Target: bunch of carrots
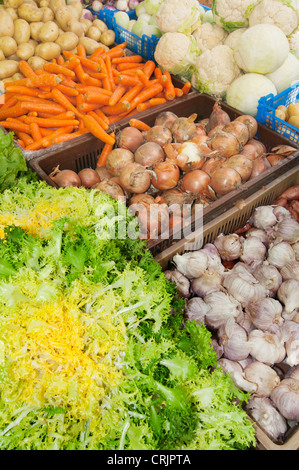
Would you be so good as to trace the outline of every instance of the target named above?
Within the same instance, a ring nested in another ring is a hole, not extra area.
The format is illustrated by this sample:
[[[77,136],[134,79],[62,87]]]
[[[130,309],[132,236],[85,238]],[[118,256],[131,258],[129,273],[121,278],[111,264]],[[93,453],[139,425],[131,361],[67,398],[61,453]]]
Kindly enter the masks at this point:
[[[77,54],[65,51],[56,59],[44,64],[43,70],[33,70],[25,60],[19,61],[19,69],[25,78],[5,83],[4,103],[0,107],[0,125],[14,133],[20,146],[27,151],[39,150],[67,141],[84,134],[91,133],[109,147],[115,144],[115,133],[109,132],[111,124],[142,111],[174,99],[188,93],[191,87],[189,81],[180,88],[175,88],[170,73],[161,71],[152,60],[144,61],[141,55],[125,55],[125,42],[106,51],[100,46],[91,56],[87,57],[85,48],[80,44],[77,49]],[[134,125],[134,118],[131,118],[131,125]]]

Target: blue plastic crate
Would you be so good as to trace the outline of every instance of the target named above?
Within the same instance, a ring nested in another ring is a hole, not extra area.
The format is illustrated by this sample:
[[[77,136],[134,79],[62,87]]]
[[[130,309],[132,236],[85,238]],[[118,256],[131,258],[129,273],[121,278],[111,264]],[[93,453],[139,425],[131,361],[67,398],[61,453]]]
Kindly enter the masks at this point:
[[[112,21],[114,15],[118,10],[112,10],[105,7],[98,12],[94,11],[93,9],[89,8],[87,9],[93,14],[97,16],[100,20],[104,21],[108,28],[108,29],[113,30],[113,26]],[[131,10],[126,12],[129,15],[130,19],[137,19],[135,10]]]
[[[299,84],[295,84],[275,96],[272,94],[260,98],[256,117],[257,121],[276,131],[278,133],[299,144],[299,128],[296,127],[279,118],[275,115],[275,111],[280,104],[288,107],[289,104],[299,102]]]

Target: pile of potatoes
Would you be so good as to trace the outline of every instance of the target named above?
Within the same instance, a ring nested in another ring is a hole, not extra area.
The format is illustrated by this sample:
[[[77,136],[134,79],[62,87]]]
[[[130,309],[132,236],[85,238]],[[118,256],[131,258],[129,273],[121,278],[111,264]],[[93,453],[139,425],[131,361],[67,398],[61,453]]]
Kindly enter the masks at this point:
[[[287,106],[287,107],[283,105],[278,106],[275,111],[275,116],[298,128],[299,128],[299,103],[292,103]]]
[[[68,5],[64,0],[4,0],[4,4],[0,6],[0,78],[3,82],[22,78],[18,68],[18,62],[25,59],[34,70],[43,68],[44,63],[58,57],[63,50],[71,51],[76,53],[78,44],[83,44],[88,55],[92,54],[100,45],[107,49],[114,43],[115,37],[114,31],[109,30],[104,22],[98,19],[93,21],[83,18],[83,4],[78,0],[67,0]]]

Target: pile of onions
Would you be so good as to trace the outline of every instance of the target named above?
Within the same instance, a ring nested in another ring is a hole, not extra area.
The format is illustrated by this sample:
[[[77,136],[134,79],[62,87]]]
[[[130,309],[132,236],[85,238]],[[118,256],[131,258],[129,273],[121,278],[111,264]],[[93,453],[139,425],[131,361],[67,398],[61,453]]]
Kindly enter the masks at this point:
[[[218,365],[225,373],[229,373],[234,384],[243,391],[251,394],[246,409],[251,416],[273,440],[283,439],[292,426],[299,428],[299,229],[299,223],[285,207],[276,205],[257,207],[245,226],[233,233],[217,235],[213,243],[209,242],[199,250],[175,255],[172,260],[173,268],[164,274],[176,285],[179,295],[185,299],[185,321],[195,321],[206,326],[211,332],[211,345],[217,355]],[[284,200],[299,199],[299,186],[293,186],[282,193]]]

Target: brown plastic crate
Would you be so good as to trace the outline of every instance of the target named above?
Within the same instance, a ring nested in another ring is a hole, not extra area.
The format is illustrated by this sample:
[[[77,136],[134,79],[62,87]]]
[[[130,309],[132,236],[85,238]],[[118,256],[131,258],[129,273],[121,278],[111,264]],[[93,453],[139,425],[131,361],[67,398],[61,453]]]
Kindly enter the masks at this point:
[[[222,215],[200,228],[193,234],[192,239],[183,239],[174,244],[163,252],[157,255],[155,259],[162,267],[165,270],[171,267],[171,262],[175,254],[182,254],[188,251],[199,249],[207,243],[213,242],[218,235],[222,233],[227,234],[232,233],[245,225],[251,216],[255,208],[264,205],[271,205],[281,193],[288,188],[294,185],[299,185],[299,166],[297,166],[259,190],[244,201],[244,206],[241,210],[236,207],[232,208]],[[253,421],[256,434],[257,444],[256,448],[260,450],[299,450],[299,424],[294,427],[289,429],[283,439],[274,442],[260,426],[251,419]]]
[[[45,155],[35,158],[29,162],[31,168],[37,172],[39,178],[46,181],[51,185],[56,186],[54,182],[49,178],[49,174],[58,164],[61,169],[71,169],[78,172],[85,167],[96,168],[97,156],[103,147],[103,143],[94,137],[87,139],[78,140],[76,145],[72,144],[64,145],[59,149],[53,150]],[[203,209],[204,223],[208,222],[228,210],[241,200],[257,191],[264,185],[273,180],[294,166],[299,160],[299,150],[297,152],[255,178],[245,183],[238,189],[218,198],[216,201]],[[154,122],[155,118],[161,111],[167,110],[172,111],[179,116],[188,116],[193,113],[197,113],[199,119],[208,117],[211,114],[215,99],[208,95],[204,94],[197,94],[183,96],[180,102],[168,103],[155,110],[142,112],[138,117],[151,126]],[[266,145],[268,149],[282,144],[291,145],[288,139],[259,124],[258,129],[259,139]],[[159,238],[148,242],[148,248],[152,251],[154,255],[164,250],[179,238],[177,236],[175,241],[171,231],[168,239]],[[230,116],[232,120],[241,115],[239,111],[223,103],[222,107]],[[114,129],[116,131],[123,128],[128,125],[128,120],[124,123],[118,123]],[[191,226],[193,230],[195,223],[195,216],[191,217]],[[299,145],[292,145],[299,148]]]

